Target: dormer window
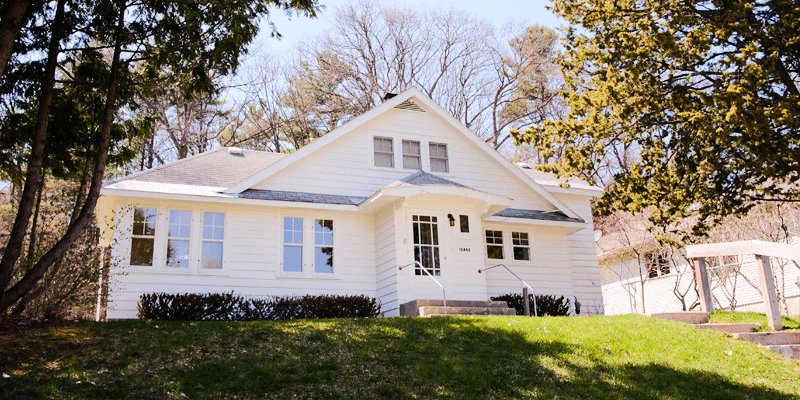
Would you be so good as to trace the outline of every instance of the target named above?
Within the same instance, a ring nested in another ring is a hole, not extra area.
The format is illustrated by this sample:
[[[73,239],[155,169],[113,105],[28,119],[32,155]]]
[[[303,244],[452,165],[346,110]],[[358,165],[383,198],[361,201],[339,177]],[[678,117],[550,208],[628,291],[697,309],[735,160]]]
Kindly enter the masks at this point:
[[[393,142],[391,138],[374,137],[374,165],[377,167],[385,167],[394,168]]]
[[[403,169],[421,170],[421,163],[420,142],[418,141],[402,140],[403,154]]]
[[[447,148],[447,144],[437,143],[429,143],[430,157],[430,168],[431,172],[449,172],[448,163]]]

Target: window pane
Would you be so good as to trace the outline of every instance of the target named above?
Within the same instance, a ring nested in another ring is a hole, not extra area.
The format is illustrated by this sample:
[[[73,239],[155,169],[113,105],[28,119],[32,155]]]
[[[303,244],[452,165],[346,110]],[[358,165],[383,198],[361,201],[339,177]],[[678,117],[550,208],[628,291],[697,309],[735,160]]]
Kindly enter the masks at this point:
[[[376,153],[375,156],[375,166],[378,167],[394,167],[393,162],[393,156],[392,154],[380,153]]]
[[[220,213],[206,212],[204,215],[204,220],[203,239],[222,240],[224,239],[224,214]]]
[[[131,259],[130,264],[136,266],[151,266],[153,263],[153,257],[154,239],[150,238],[132,238]]]
[[[517,260],[530,260],[530,256],[529,249],[528,247],[514,247],[514,259]]]
[[[181,240],[169,239],[167,247],[167,267],[184,268],[188,268],[189,250],[189,240]]]
[[[285,217],[284,220],[284,243],[301,244],[303,243],[303,235],[302,218],[293,218]]]
[[[201,268],[208,269],[222,269],[223,243],[217,242],[203,242],[202,246],[201,261]]]
[[[168,235],[169,237],[184,238],[189,238],[191,215],[190,211],[181,211],[171,210],[169,216],[169,224]]]
[[[420,158],[418,157],[407,156],[403,156],[403,168],[408,169],[413,169],[417,170],[421,169],[420,164]]]
[[[466,215],[460,215],[460,231],[464,233],[468,233],[469,231],[469,223],[468,216]]]
[[[133,235],[142,235],[153,236],[155,232],[156,210],[151,208],[136,208],[134,212]]]
[[[333,273],[333,247],[316,247],[315,250],[315,273]]]
[[[442,159],[433,159],[432,157],[431,162],[431,171],[434,172],[448,172],[447,161]]]
[[[405,140],[402,142],[403,146],[403,168],[408,169],[421,169],[420,156],[420,146],[419,142],[415,141],[408,141]]]
[[[286,272],[302,272],[302,246],[292,246],[284,245],[283,264],[283,270]]]
[[[503,259],[503,247],[501,246],[491,245],[487,245],[487,257],[490,259]]]

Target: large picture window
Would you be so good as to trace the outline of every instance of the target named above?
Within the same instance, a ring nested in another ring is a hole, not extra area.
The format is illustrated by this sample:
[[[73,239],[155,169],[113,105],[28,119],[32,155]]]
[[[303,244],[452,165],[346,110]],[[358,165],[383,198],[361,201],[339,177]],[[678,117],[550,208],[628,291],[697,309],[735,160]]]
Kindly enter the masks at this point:
[[[431,172],[449,172],[448,161],[447,149],[447,145],[439,143],[429,143],[430,159],[430,168]]]
[[[374,137],[374,158],[376,167],[394,167],[393,140],[390,138]]]
[[[168,239],[167,242],[167,255],[166,266],[174,268],[188,268],[189,258],[189,246],[191,219],[191,211],[185,211],[171,210],[169,214]]]
[[[206,269],[221,269],[223,260],[224,223],[224,219],[225,215],[223,213],[205,212],[203,220],[203,230],[201,252],[201,268]]]
[[[303,218],[284,217],[284,225],[283,272],[302,272],[303,235]]]
[[[153,261],[154,245],[156,229],[156,210],[153,208],[135,208],[132,235],[131,252],[130,265],[135,266],[153,266]]]
[[[333,273],[333,249],[334,240],[333,227],[333,221],[331,220],[315,219],[315,252],[314,256],[315,266],[315,273]]]
[[[421,170],[421,163],[420,142],[416,141],[402,140],[403,154],[403,168],[406,169]]]
[[[504,259],[503,248],[503,242],[502,231],[486,230],[486,240],[487,258],[492,259]]]
[[[433,216],[419,216],[415,215],[412,217],[413,229],[414,251],[415,261],[419,262],[432,276],[441,276],[438,234],[437,217]],[[415,275],[427,275],[418,264],[415,268]]]

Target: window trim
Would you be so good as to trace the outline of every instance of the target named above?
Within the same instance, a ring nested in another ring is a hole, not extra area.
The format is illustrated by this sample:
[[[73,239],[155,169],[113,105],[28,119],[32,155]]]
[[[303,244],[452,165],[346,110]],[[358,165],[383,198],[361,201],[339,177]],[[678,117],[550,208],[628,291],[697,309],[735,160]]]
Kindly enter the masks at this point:
[[[402,164],[401,168],[406,170],[419,171],[423,170],[423,166],[422,161],[423,159],[422,154],[423,142],[419,140],[405,139],[401,139],[401,148]],[[418,147],[418,154],[414,155],[406,155],[404,146],[406,142],[412,143],[416,143]],[[416,157],[420,168],[410,168],[406,167],[405,157]]]
[[[140,205],[132,205],[130,212],[130,244],[127,253],[127,265],[132,268],[139,268],[151,271],[155,270],[159,265],[160,256],[159,253],[159,231],[159,219],[160,211],[159,207],[147,205]],[[154,231],[153,235],[136,235],[134,232],[135,217],[136,209],[151,209],[155,211]],[[152,239],[153,243],[152,253],[152,257],[150,265],[136,265],[132,264],[133,248],[133,239]]]
[[[305,275],[307,272],[307,266],[305,253],[307,228],[306,227],[306,217],[290,214],[284,214],[279,216],[280,220],[280,231],[279,240],[281,252],[279,268],[279,274],[286,276],[294,276]],[[301,226],[302,230],[301,239],[301,243],[285,243],[285,235],[286,231],[285,224],[287,218],[298,219],[302,221]],[[286,246],[295,247],[300,247],[300,271],[289,271],[285,270],[285,250]]]
[[[515,231],[511,231],[512,258],[514,261],[529,262],[532,260],[530,240],[531,236],[529,232]],[[516,248],[523,248],[527,250],[528,259],[516,259]],[[525,235],[525,239],[526,244],[515,244],[514,241],[517,240],[522,241],[522,238],[516,239],[514,237],[515,234],[521,235]]]
[[[372,165],[374,168],[391,169],[396,169],[396,165],[394,151],[395,148],[394,143],[394,138],[390,137],[377,136],[373,136],[373,161]],[[388,140],[391,145],[391,152],[387,152],[379,151],[375,148],[376,143],[376,139]],[[391,162],[391,166],[381,166],[377,165],[377,158],[376,156],[378,153],[383,154],[389,154]]]
[[[164,266],[165,270],[186,271],[190,271],[193,263],[192,241],[193,219],[194,221],[192,209],[167,208],[166,217],[166,223],[165,242],[166,244],[164,258]],[[170,234],[171,216],[172,212],[186,212],[189,216],[189,235],[186,237],[172,237]],[[170,240],[181,241],[187,242],[186,267],[172,266],[169,265],[169,246]]]
[[[325,275],[331,275],[337,272],[336,263],[335,253],[336,234],[335,236],[336,225],[333,219],[323,218],[317,218],[313,218],[314,224],[314,230],[312,234],[314,235],[314,242],[313,249],[314,253],[313,264],[314,262],[313,271],[314,274]],[[331,271],[329,272],[318,272],[316,262],[316,252],[318,248],[330,248],[332,252],[331,256],[332,260]],[[331,221],[331,237],[332,243],[329,245],[322,244],[322,245],[316,243],[316,230],[318,221]]]
[[[502,229],[499,230],[495,229],[484,228],[484,245],[485,255],[487,260],[505,260],[505,247],[504,234]],[[489,246],[498,247],[501,249],[501,258],[494,258],[489,256]],[[493,235],[492,239],[495,240],[499,238],[494,235],[498,232],[500,233],[499,240],[500,238],[500,243],[492,242],[494,243],[489,243],[489,238],[488,233],[493,231]]]
[[[428,148],[429,150],[428,154],[429,158],[429,168],[430,172],[445,173],[450,173],[449,168],[449,159],[448,144],[446,143],[432,142],[428,142]],[[439,160],[444,160],[444,164],[445,170],[443,171],[433,171],[433,163],[434,159]],[[431,148],[435,146],[443,146],[445,155],[444,157],[434,157],[433,153]]]
[[[226,270],[227,251],[226,250],[228,246],[225,246],[226,237],[229,237],[228,226],[228,213],[222,210],[199,209],[198,211],[200,219],[198,222],[198,234],[196,253],[196,271],[203,273],[213,273]],[[218,269],[202,268],[202,246],[205,241],[222,243],[222,258],[221,267]],[[203,238],[204,219],[206,213],[223,214],[223,239],[221,240]]]

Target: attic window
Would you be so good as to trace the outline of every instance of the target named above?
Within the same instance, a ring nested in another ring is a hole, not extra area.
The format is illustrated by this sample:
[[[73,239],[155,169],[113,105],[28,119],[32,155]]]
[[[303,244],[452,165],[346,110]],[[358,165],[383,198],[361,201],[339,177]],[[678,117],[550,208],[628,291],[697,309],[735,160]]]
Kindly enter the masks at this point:
[[[394,108],[412,111],[422,112],[426,112],[410,99],[402,102],[396,106]]]

